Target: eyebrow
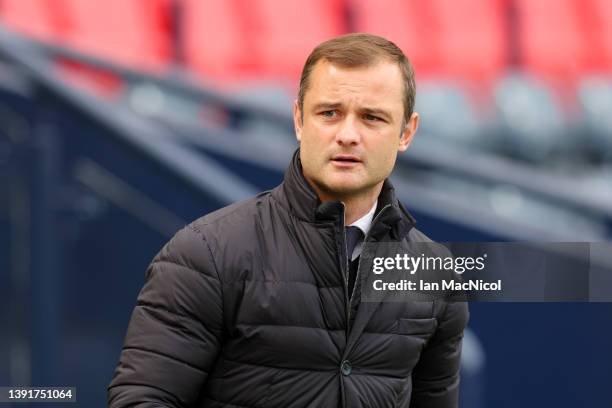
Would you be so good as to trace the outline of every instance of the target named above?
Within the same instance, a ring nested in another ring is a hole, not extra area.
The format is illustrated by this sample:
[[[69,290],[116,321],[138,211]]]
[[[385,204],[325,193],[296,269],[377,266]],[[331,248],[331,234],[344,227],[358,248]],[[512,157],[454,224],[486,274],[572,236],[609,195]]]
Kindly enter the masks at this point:
[[[385,110],[378,108],[372,108],[366,107],[361,109],[363,113],[375,115],[380,116],[388,120],[391,120],[391,116],[389,112]],[[339,108],[343,105],[338,102],[322,102],[314,105],[313,110],[317,111],[323,109],[335,109]]]
[[[315,105],[314,104],[313,110],[317,111],[323,109],[336,109],[342,106],[342,104],[340,103],[324,102],[322,102]]]

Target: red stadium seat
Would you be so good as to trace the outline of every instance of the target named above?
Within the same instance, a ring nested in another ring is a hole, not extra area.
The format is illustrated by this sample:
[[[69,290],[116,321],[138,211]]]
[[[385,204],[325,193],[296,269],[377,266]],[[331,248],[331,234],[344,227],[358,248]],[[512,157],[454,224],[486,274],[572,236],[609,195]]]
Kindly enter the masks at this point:
[[[243,76],[256,68],[256,63],[253,59],[250,38],[243,32],[243,28],[239,23],[239,5],[235,1],[212,0],[183,0],[183,34],[185,58],[187,63],[192,70],[206,78],[220,78],[225,79],[232,76]]]
[[[519,28],[519,48],[522,65],[529,71],[547,80],[558,82],[576,78],[585,67],[588,57],[588,39],[585,35],[581,23],[581,10],[584,0],[514,0]]]
[[[6,25],[7,28],[12,29],[26,35],[39,39],[48,40],[53,38],[55,33],[48,7],[47,0],[2,0],[0,3],[0,22]]]
[[[402,48],[413,64],[419,77],[441,76],[480,80],[494,76],[505,67],[507,56],[507,48],[505,16],[505,2],[501,0],[450,0],[352,0],[356,30],[378,34],[390,39]]]
[[[392,41],[401,48],[411,61],[418,76],[429,76],[439,74],[442,59],[436,33],[439,31],[439,25],[429,0],[351,0],[351,4],[355,31],[366,32],[382,36]]]
[[[244,80],[260,78],[289,79],[297,78],[306,57],[315,45],[324,40],[340,34],[344,31],[344,17],[341,0],[282,1],[272,0],[183,0],[185,23],[185,50],[187,61],[191,68],[203,77],[227,80]]]
[[[590,13],[585,16],[583,24],[587,33],[588,41],[590,45],[589,59],[589,63],[586,74],[604,74],[608,76],[612,76],[612,3],[608,0],[584,0],[582,10]]]
[[[172,57],[172,47],[170,31],[170,0],[105,0],[101,1],[79,0],[52,0],[54,7],[56,28],[63,43],[84,52],[110,59],[122,64],[150,70],[160,70],[167,67]]]
[[[257,52],[261,61],[261,67],[265,75],[276,77],[297,78],[308,55],[316,45],[326,40],[344,33],[345,29],[345,17],[342,0],[311,0],[307,1],[299,0],[288,1],[268,0],[253,0],[255,10],[260,22],[255,28]]]
[[[442,70],[449,76],[463,78],[474,81],[481,81],[497,77],[505,69],[508,62],[508,32],[506,16],[506,1],[502,0],[430,0],[431,5],[438,20],[438,33]],[[422,41],[427,42],[427,36]]]

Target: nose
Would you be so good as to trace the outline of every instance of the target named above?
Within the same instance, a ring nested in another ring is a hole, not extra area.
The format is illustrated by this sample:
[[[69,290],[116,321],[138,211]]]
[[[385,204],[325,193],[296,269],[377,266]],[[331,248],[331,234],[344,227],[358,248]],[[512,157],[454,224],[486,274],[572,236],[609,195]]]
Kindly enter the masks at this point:
[[[361,137],[356,121],[352,116],[348,116],[341,124],[336,135],[336,142],[341,145],[356,145],[360,143]]]

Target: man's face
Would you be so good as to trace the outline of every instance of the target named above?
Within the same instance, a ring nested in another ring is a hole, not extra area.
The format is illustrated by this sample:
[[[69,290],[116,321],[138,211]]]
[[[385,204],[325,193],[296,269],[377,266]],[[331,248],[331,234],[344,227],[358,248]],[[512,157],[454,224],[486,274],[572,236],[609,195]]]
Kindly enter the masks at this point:
[[[304,96],[302,113],[296,101],[294,105],[294,120],[297,139],[300,143],[300,156],[304,175],[323,200],[351,198],[373,192],[379,192],[383,182],[390,174],[395,164],[397,153],[407,149],[418,125],[418,114],[414,113],[407,124],[403,124],[403,83],[401,73],[397,64],[383,60],[370,67],[342,68],[321,59],[311,73],[309,86]]]

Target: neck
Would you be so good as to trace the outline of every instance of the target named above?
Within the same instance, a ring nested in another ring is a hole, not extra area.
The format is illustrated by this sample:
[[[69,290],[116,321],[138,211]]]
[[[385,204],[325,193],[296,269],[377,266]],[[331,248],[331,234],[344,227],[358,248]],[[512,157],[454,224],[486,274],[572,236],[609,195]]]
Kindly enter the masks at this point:
[[[359,201],[344,200],[345,208],[345,225],[349,225],[362,217],[370,211],[376,200],[378,196],[376,196],[372,199],[367,201],[363,200]]]

